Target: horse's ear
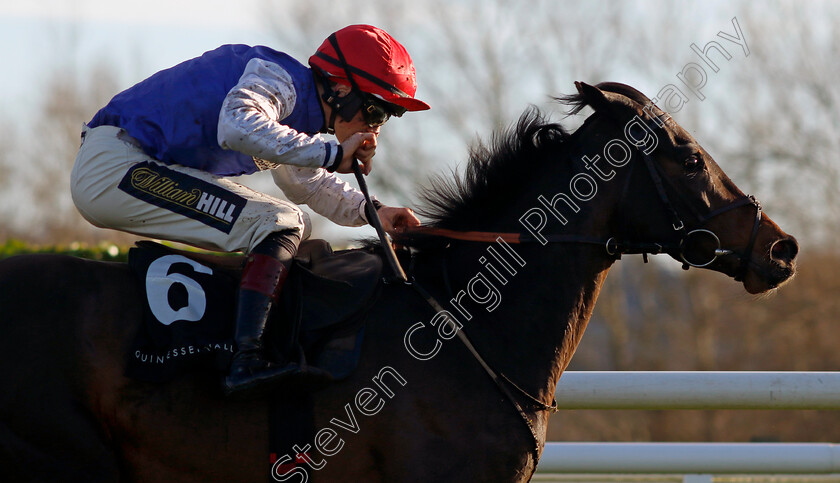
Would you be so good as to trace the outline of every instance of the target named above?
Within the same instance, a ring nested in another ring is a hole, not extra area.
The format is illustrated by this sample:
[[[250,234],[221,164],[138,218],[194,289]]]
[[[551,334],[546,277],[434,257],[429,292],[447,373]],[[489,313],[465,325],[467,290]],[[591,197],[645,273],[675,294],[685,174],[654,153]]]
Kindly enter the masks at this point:
[[[587,104],[596,111],[608,115],[617,119],[622,119],[626,117],[631,117],[642,113],[642,107],[638,103],[626,96],[616,93],[599,89],[598,87],[581,82],[575,82],[576,88]]]
[[[593,109],[597,109],[608,102],[603,91],[595,87],[580,81],[576,81],[575,86],[579,94],[583,97],[587,104],[591,106]]]

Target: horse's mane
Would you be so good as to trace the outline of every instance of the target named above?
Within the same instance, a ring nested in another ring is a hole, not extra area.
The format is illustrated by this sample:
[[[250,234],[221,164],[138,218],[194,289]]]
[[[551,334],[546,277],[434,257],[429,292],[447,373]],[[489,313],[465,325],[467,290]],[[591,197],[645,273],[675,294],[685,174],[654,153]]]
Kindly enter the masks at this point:
[[[487,218],[499,212],[537,177],[545,168],[546,159],[544,153],[548,150],[554,151],[571,136],[561,125],[549,122],[540,110],[531,106],[521,116],[516,124],[506,129],[495,132],[488,143],[478,140],[470,149],[468,163],[462,177],[456,169],[448,176],[437,175],[432,177],[428,186],[422,189],[419,194],[422,204],[417,211],[435,226],[459,230],[480,229]]]
[[[524,111],[516,123],[506,129],[496,131],[491,137],[489,143],[479,140],[470,148],[468,163],[462,176],[455,169],[447,176],[439,175],[431,177],[429,184],[419,191],[420,205],[416,211],[428,219],[430,225],[449,229],[486,231],[498,214],[507,208],[511,200],[515,199],[532,185],[535,179],[547,171],[549,163],[563,157],[570,145],[569,140],[572,135],[560,124],[548,121],[547,117],[537,108],[532,106]],[[605,82],[597,85],[600,90],[624,95],[644,106],[651,101],[639,91],[622,83]],[[556,101],[566,106],[568,115],[576,114],[589,105],[582,93],[555,97]],[[415,246],[437,245],[424,237],[405,236],[400,238],[403,244]],[[595,117],[590,116],[587,123]]]

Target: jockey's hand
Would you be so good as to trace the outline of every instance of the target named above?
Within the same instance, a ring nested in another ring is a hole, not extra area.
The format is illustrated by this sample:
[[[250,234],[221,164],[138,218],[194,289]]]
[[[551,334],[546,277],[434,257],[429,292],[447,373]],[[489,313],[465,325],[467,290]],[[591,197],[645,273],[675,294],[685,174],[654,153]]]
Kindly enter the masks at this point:
[[[374,156],[377,144],[376,134],[368,132],[360,132],[352,135],[342,142],[343,157],[341,162],[335,171],[344,174],[352,173],[353,169],[352,164],[358,160],[361,164],[361,171],[364,175],[368,175],[372,168],[372,157]]]
[[[409,227],[418,226],[422,223],[414,214],[410,208],[382,206],[377,211],[381,221],[383,229],[387,232],[392,233],[399,232]]]

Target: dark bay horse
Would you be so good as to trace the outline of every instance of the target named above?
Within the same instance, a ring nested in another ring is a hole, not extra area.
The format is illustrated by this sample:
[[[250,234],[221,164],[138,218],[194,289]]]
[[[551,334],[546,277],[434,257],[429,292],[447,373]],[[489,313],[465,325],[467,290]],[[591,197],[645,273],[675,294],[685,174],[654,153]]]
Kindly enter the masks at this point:
[[[295,449],[310,455],[295,471],[273,473],[278,481],[527,481],[533,474],[544,442],[554,389],[582,336],[610,267],[622,253],[666,253],[682,263],[719,271],[741,282],[748,293],[763,293],[779,287],[793,275],[797,243],[764,215],[754,199],[743,194],[692,136],[633,88],[612,82],[594,86],[577,83],[578,94],[561,99],[577,110],[589,105],[595,112],[572,134],[529,109],[513,128],[474,148],[464,176],[434,182],[425,193],[433,228],[405,234],[401,243],[414,246],[413,277],[440,306],[434,308],[410,285],[388,284],[369,315],[361,362],[352,377],[314,393],[316,437]],[[140,288],[124,265],[44,255],[14,257],[0,264],[0,472],[7,481],[153,481],[204,482],[265,481],[268,477],[267,401],[234,402],[221,398],[214,374],[197,374],[157,386],[125,378],[126,354],[143,315]],[[484,367],[456,334],[467,334]]]

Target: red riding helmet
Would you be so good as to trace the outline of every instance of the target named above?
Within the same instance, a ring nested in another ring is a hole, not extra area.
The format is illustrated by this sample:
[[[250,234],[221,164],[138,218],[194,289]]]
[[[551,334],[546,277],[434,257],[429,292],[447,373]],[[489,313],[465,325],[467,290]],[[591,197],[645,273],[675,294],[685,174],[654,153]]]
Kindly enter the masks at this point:
[[[406,49],[384,30],[368,25],[351,25],[332,34],[309,59],[309,64],[329,74],[331,80],[351,86],[355,84],[361,91],[375,95],[388,102],[410,111],[417,111],[429,109],[429,104],[414,98],[417,86],[413,63]],[[350,70],[349,77],[345,65]]]

